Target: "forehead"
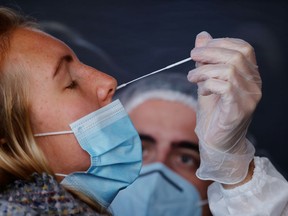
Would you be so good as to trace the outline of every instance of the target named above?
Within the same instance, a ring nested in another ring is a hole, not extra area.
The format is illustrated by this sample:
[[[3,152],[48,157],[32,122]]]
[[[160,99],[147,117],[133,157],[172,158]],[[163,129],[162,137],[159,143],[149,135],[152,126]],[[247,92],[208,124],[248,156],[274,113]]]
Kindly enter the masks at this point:
[[[165,130],[172,130],[170,131],[183,130],[185,128],[189,128],[189,130],[195,126],[196,118],[196,114],[194,110],[190,107],[184,104],[179,102],[175,102],[159,99],[151,99],[144,102],[136,107],[129,113],[132,120],[137,126],[142,127],[146,127],[151,129],[154,128],[154,129],[159,128]]]
[[[193,131],[195,127],[196,123],[196,114],[194,110],[190,107],[179,102],[173,102],[164,100],[156,99],[152,99],[144,102],[132,110],[129,114],[134,124],[137,129],[143,132],[156,134],[160,135],[162,132],[166,134],[168,133],[172,136],[179,137],[187,136],[191,136],[191,131]]]
[[[11,48],[17,49],[15,48],[17,48],[21,50],[26,48],[33,49],[40,49],[42,45],[46,47],[45,44],[41,44],[44,42],[50,44],[48,45],[58,44],[60,41],[49,35],[41,31],[36,29],[24,28],[17,28],[13,33],[11,39]]]
[[[8,56],[9,56],[11,60],[25,60],[34,62],[37,60],[41,60],[41,58],[53,57],[54,55],[61,54],[61,52],[65,52],[65,50],[69,49],[64,43],[53,37],[39,30],[33,29],[21,28],[17,28],[13,33],[11,37],[10,43],[10,47]]]
[[[131,114],[138,112],[156,117],[166,117],[170,116],[170,118],[167,118],[167,120],[175,118],[180,118],[184,117],[185,118],[190,115],[194,116],[196,114],[194,110],[189,106],[181,102],[177,101],[173,101],[162,99],[154,98],[156,99],[151,99],[147,100],[140,104],[138,106],[131,110]],[[175,114],[173,115],[171,117],[171,114]]]
[[[16,71],[23,70],[34,75],[46,73],[48,71],[52,71],[54,66],[58,59],[62,57],[63,55],[72,54],[72,52],[69,47],[59,40],[39,30],[35,29],[21,28],[17,28],[11,35],[7,57],[3,65],[4,68],[7,72],[12,71]]]

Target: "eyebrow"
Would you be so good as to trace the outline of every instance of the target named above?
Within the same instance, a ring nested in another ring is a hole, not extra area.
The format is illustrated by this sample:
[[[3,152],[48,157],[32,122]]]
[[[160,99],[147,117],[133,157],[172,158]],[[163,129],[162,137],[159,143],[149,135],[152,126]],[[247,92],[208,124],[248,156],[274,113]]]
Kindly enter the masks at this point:
[[[180,142],[176,142],[172,143],[173,148],[179,148],[177,149],[181,148],[188,149],[195,151],[199,153],[199,145],[196,143],[188,141],[178,141]]]
[[[62,56],[58,61],[56,65],[56,67],[53,74],[52,79],[53,79],[58,75],[60,70],[59,70],[64,62],[71,62],[73,59],[71,55],[64,55],[66,56]]]
[[[180,142],[176,142],[172,143],[172,146],[175,150],[176,148],[178,149],[182,148],[185,149],[189,149],[197,152],[198,154],[199,152],[199,145],[196,143],[188,141],[178,141]],[[147,141],[154,144],[156,143],[156,141],[152,136],[145,134],[143,134],[139,133],[140,139],[143,141]]]
[[[144,134],[139,133],[139,136],[142,141],[147,141],[152,143],[156,143],[156,141],[152,136]]]

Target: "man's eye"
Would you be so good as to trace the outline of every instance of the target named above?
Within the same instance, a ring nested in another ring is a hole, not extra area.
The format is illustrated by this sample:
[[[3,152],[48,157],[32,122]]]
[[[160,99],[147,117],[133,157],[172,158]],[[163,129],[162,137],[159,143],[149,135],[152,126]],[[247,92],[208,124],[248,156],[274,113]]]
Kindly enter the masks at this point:
[[[76,81],[72,81],[66,88],[68,89],[72,89],[76,88],[78,84],[77,83]]]
[[[180,161],[182,163],[188,165],[194,165],[194,159],[189,155],[187,155],[183,154],[182,156],[181,154]]]
[[[171,158],[171,159],[175,165],[176,165],[183,168],[198,168],[199,165],[197,159],[190,154],[182,153],[177,153],[179,154],[174,154]]]

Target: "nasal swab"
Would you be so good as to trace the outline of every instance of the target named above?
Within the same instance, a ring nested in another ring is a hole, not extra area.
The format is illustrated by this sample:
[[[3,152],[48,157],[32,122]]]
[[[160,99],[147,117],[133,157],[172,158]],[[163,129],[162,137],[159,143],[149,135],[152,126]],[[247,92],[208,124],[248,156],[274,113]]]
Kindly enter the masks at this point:
[[[120,85],[115,89],[117,90],[122,88],[129,84],[141,79],[151,75],[155,74],[164,70],[172,68],[178,65],[182,64],[191,60],[192,60],[190,56],[189,58],[187,58],[183,60],[177,62],[173,64],[167,66],[158,70],[154,71],[150,73],[137,78],[126,83]]]

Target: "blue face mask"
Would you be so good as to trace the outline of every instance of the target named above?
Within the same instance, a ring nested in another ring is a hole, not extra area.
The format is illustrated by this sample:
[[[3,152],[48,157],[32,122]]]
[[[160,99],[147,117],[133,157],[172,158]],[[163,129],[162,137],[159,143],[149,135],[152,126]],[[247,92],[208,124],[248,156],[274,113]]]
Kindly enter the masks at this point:
[[[81,171],[72,173],[68,175],[58,174],[66,177],[60,183],[71,189],[79,191],[96,200],[106,207],[110,204],[119,191],[132,183],[138,176],[141,168],[142,160],[142,150],[140,138],[131,121],[119,100],[116,100],[108,105],[70,124],[72,131],[65,131],[36,134],[34,136],[44,136],[70,133],[74,133],[81,147],[90,154],[91,164],[87,171]]]
[[[200,195],[195,187],[180,176],[172,171],[164,165],[160,163],[156,163],[143,166],[140,175],[136,181],[124,190],[120,191],[110,206],[115,216],[123,216],[121,215],[130,216],[173,216],[177,215],[184,216],[201,216],[202,212],[202,205],[206,204],[206,201],[201,201]]]

